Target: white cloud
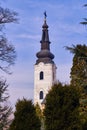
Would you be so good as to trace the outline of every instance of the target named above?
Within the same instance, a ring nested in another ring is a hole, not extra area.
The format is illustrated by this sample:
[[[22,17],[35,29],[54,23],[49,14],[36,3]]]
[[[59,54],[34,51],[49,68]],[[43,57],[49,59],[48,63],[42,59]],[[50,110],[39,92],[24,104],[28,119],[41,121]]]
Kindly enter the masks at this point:
[[[27,33],[28,34],[23,34],[15,35],[15,37],[20,38],[26,38],[24,39],[28,38],[26,39],[31,39],[35,40],[40,39],[40,35],[30,35]]]
[[[50,31],[51,29],[53,34],[54,32],[56,36],[57,32],[58,32],[60,36],[60,34],[65,34],[65,36],[69,34],[77,35],[75,33],[79,34],[83,34],[87,32],[86,31],[85,29],[81,24],[77,23],[69,23],[56,21],[57,26],[54,25],[54,23],[50,29]],[[57,30],[58,30],[59,31],[57,31]]]

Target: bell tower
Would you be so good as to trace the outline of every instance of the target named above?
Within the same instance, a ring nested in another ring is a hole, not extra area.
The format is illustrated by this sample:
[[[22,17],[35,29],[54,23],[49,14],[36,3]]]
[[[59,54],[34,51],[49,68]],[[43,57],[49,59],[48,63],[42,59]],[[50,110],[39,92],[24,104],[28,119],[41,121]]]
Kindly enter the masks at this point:
[[[34,67],[34,104],[38,103],[40,106],[41,108],[41,105],[44,100],[46,96],[46,95],[51,88],[52,86],[56,81],[56,66],[53,60],[54,59],[54,55],[50,52],[50,45],[51,41],[50,43],[49,38],[48,27],[46,19],[47,18],[46,11],[44,14],[44,23],[42,27],[42,37],[40,43],[41,43],[41,47],[40,51],[36,54],[37,59],[35,64]]]

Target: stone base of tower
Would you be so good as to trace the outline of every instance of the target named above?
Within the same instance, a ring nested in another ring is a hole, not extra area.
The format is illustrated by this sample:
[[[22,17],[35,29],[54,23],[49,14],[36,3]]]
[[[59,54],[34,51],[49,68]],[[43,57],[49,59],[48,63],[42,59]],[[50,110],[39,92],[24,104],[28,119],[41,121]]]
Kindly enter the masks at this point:
[[[46,64],[42,62],[40,62],[40,63],[34,66],[34,104],[37,104],[38,103],[41,108],[42,108],[44,104],[42,104],[43,100],[45,99],[46,95],[51,88],[52,86],[56,81],[56,65],[54,64],[48,63]]]

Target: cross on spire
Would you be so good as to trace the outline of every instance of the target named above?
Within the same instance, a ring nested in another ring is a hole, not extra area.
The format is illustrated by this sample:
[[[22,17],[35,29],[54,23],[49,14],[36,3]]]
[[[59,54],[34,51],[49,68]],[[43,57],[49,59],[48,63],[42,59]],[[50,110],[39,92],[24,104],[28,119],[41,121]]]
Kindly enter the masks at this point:
[[[47,16],[46,11],[45,10],[44,15],[45,20]]]

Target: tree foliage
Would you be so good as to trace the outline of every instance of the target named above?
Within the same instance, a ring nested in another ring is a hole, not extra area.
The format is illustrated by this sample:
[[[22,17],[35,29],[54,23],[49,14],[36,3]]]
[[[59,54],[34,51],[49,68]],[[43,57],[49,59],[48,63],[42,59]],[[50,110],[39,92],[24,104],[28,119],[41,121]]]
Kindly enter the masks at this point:
[[[9,97],[7,92],[7,88],[8,86],[5,80],[0,80],[0,130],[2,130],[7,129],[11,122],[10,118],[9,120],[9,116],[10,116],[12,112],[12,108],[7,105],[7,102]]]
[[[46,98],[45,111],[44,109],[45,120],[46,130],[76,130],[81,129],[80,127],[79,110],[78,111],[79,103],[79,94],[76,90],[76,89],[71,86],[65,85],[64,86],[60,83],[55,85],[54,85],[47,95]]]
[[[87,46],[85,45],[81,45],[79,44],[75,46],[74,45],[71,47],[66,47],[67,51],[68,50],[73,54],[74,54],[73,60],[73,64],[71,70],[70,76],[71,80],[71,84],[73,84],[75,86],[83,87],[86,91],[87,81]]]
[[[87,119],[87,46],[85,45],[78,45],[71,47],[67,47],[67,48],[70,52],[74,54],[73,60],[73,64],[72,66],[70,75],[71,79],[71,84],[76,87],[80,87],[79,88],[81,94],[80,101],[80,108],[79,108],[83,124]]]
[[[36,113],[38,115],[39,119],[42,119],[43,117],[43,113],[38,103],[35,105]]]
[[[41,126],[39,117],[37,116],[36,111],[34,106],[30,100],[22,99],[24,100],[18,100],[18,102],[16,104],[16,110],[14,114],[14,119],[10,127],[10,130],[40,130],[40,126]]]
[[[84,21],[79,23],[82,23],[80,24],[87,25],[87,18],[82,18],[84,19]],[[87,4],[84,4],[84,7],[87,7]]]
[[[38,103],[35,105],[35,107],[37,115],[41,121],[41,130],[45,130],[45,129],[44,116],[43,111],[40,107]]]

